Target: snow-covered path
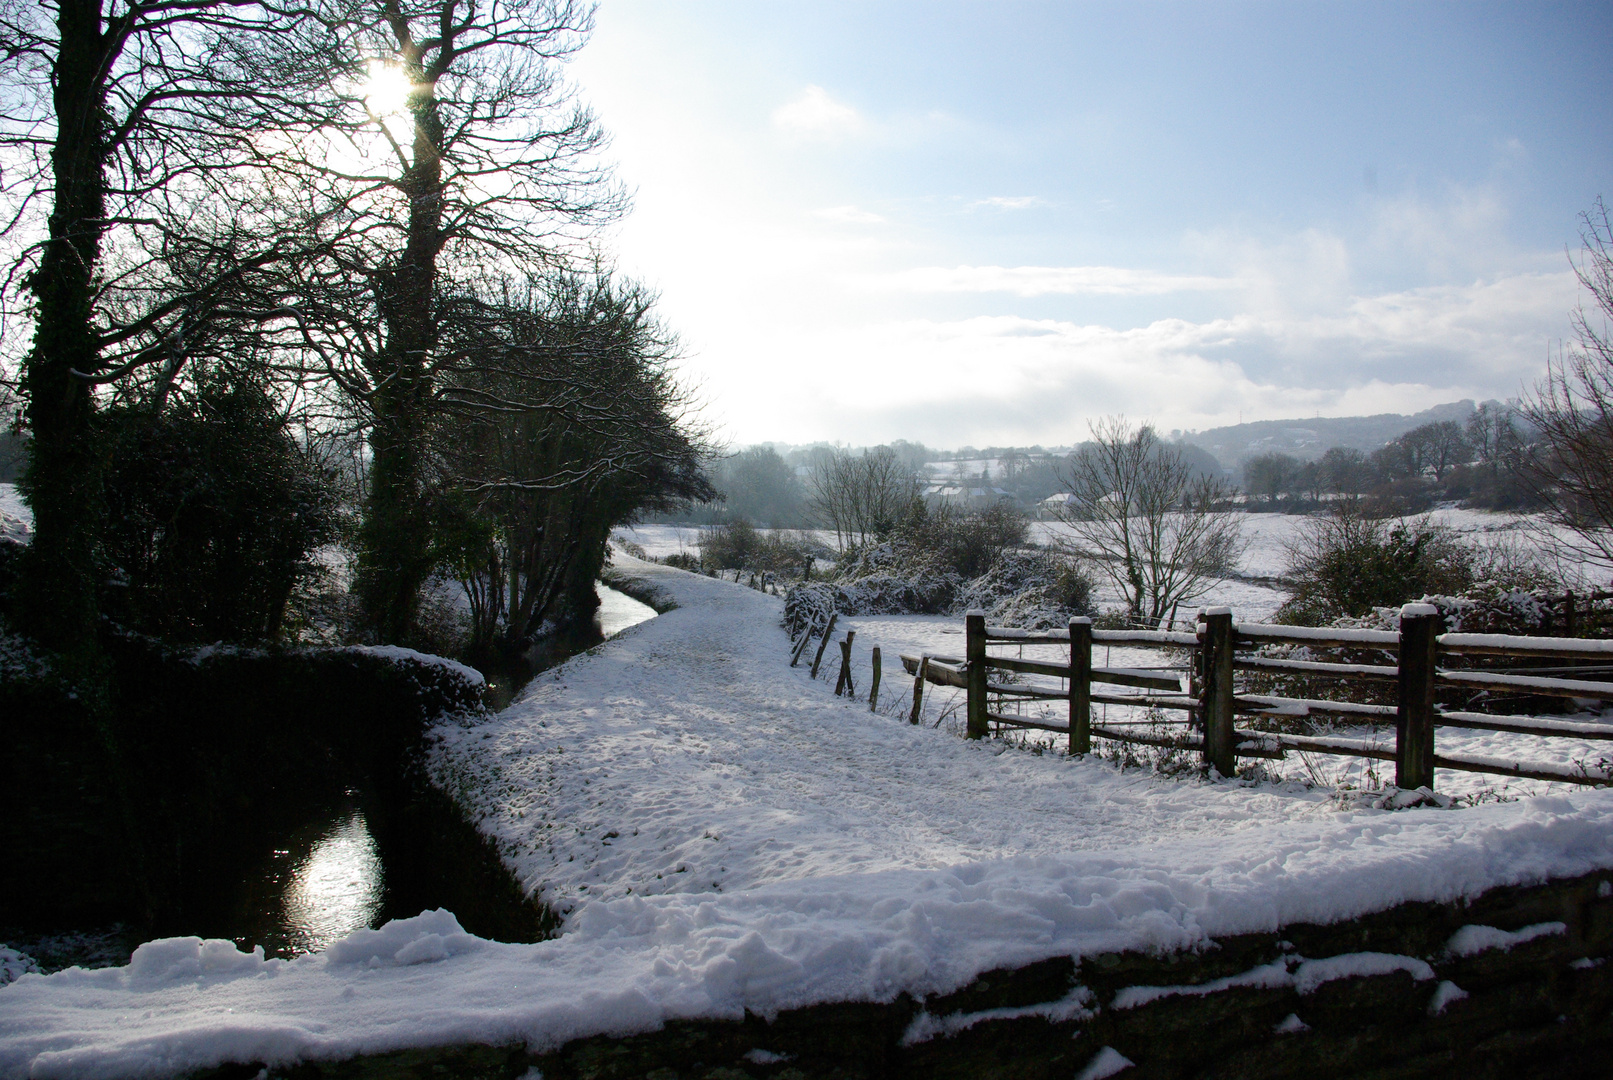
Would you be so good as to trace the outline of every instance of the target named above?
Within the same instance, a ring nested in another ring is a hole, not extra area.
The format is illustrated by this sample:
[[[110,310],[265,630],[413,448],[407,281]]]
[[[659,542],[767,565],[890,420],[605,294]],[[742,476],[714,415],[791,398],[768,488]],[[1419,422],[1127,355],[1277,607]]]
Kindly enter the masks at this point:
[[[622,568],[658,583],[681,607],[626,632],[538,680],[513,707],[472,727],[446,730],[432,757],[436,775],[477,811],[524,880],[569,914],[560,938],[531,946],[486,942],[463,933],[445,912],[350,936],[323,953],[283,962],[240,953],[229,943],[185,938],[144,945],[127,968],[26,976],[0,990],[0,1076],[161,1076],[230,1060],[274,1062],[470,1040],[549,1046],[588,1033],[645,1031],[672,1017],[735,1017],[830,1000],[876,1000],[955,989],[982,971],[1058,955],[1203,946],[1209,937],[1343,918],[1410,900],[1448,900],[1489,888],[1613,868],[1613,792],[1592,790],[1460,810],[1349,811],[1305,790],[1124,775],[1106,764],[967,743],[944,730],[913,726],[832,696],[832,686],[790,667],[776,599],[729,584],[619,557]]]
[[[967,743],[946,730],[913,726],[833,697],[828,655],[818,681],[808,676],[809,656],[790,670],[778,598],[727,583],[619,557],[626,568],[678,597],[681,607],[536,680],[517,703],[487,726],[451,733],[439,759],[449,783],[481,797],[482,827],[500,840],[525,883],[563,910],[584,899],[679,892],[727,891],[823,875],[947,867],[969,861],[1145,846],[1164,839],[1212,838],[1219,843],[1243,831],[1308,820],[1330,824],[1339,816],[1325,796],[1302,789],[1180,783],[1122,774],[1108,765],[1005,750],[1002,744]],[[911,682],[889,649],[883,698],[894,713],[910,702]],[[865,640],[859,640],[859,680],[867,676]]]

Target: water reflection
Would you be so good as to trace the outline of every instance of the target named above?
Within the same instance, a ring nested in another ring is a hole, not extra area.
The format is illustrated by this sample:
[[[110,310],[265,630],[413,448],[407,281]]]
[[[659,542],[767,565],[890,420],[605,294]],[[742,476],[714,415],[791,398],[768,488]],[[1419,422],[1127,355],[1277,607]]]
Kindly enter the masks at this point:
[[[625,594],[601,584],[596,584],[596,592],[601,602],[596,614],[596,621],[602,637],[609,638],[634,625],[638,624],[656,616],[657,612],[647,605]]]
[[[285,948],[292,953],[319,951],[337,939],[371,925],[381,909],[383,896],[383,873],[378,851],[361,812],[355,809],[339,819],[319,838],[290,874],[283,897],[283,924],[285,928]]]
[[[261,943],[269,956],[290,957],[322,949],[343,936],[376,923],[384,913],[386,875],[383,862],[355,792],[349,790],[330,799],[311,792],[299,813],[303,822],[287,831],[268,859],[244,879],[234,901],[226,901],[228,934],[246,949]]]
[[[305,808],[294,812],[300,823],[282,833],[266,864],[243,880],[228,932],[244,948],[260,943],[271,956],[289,957],[322,950],[348,934],[400,915],[411,915],[454,899],[463,907],[465,899],[445,885],[435,852],[421,859],[418,852],[389,850],[385,865],[354,790],[330,799],[311,792]],[[657,614],[653,608],[600,584],[596,627],[600,638],[608,638]],[[491,925],[518,940],[538,940],[544,931],[541,921],[516,890],[512,901],[487,898],[488,911],[504,920]],[[526,679],[490,683],[489,705],[502,708]],[[472,831],[463,843],[473,848],[479,841]],[[475,865],[477,855],[455,865]]]

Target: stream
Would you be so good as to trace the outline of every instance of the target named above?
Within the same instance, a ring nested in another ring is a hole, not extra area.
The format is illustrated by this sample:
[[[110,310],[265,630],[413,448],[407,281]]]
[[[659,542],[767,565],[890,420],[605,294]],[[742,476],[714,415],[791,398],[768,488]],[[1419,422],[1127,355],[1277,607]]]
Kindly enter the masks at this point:
[[[489,856],[474,830],[458,821],[445,800],[426,809],[428,839],[423,853],[418,829],[409,829],[396,845],[380,843],[372,829],[372,814],[362,791],[349,789],[309,799],[299,818],[243,882],[237,898],[219,921],[231,924],[209,932],[234,939],[243,948],[262,945],[268,955],[288,957],[319,951],[349,933],[442,905],[456,911],[469,930],[490,933],[506,918],[504,912],[483,912],[479,920],[460,910],[467,901],[462,877],[464,861],[485,862]],[[601,603],[594,619],[601,642],[656,615],[655,609],[603,584],[596,586]],[[497,696],[507,700],[521,689],[513,685]],[[482,867],[484,873],[497,873],[498,869]]]
[[[480,858],[481,852],[432,852],[429,858],[412,857],[407,870],[399,865],[401,855],[376,841],[362,791],[346,790],[310,800],[300,819],[247,878],[219,936],[231,937],[244,947],[262,945],[269,956],[289,957],[318,951],[351,932],[442,905],[459,912],[456,896],[462,883],[447,881],[449,868],[466,858]],[[654,609],[616,590],[597,585],[601,603],[594,622],[601,642],[656,615]],[[445,821],[433,821],[429,830],[433,843],[481,848],[473,829]],[[415,850],[419,836],[401,838],[406,846]],[[451,808],[438,807],[429,812],[435,817],[451,813]],[[518,694],[518,685],[499,696]]]
[[[196,880],[185,896],[185,912],[172,932],[230,939],[245,950],[261,945],[268,956],[287,958],[320,951],[352,932],[439,907],[451,909],[470,933],[506,941],[539,941],[554,931],[554,917],[527,897],[499,860],[495,848],[469,825],[447,797],[423,781],[382,785],[388,796],[355,774],[345,783],[320,782],[282,791],[267,815],[229,840],[240,856],[230,880]],[[133,927],[120,926],[42,935],[0,927],[0,941],[34,957],[44,970],[126,963],[132,946],[143,939]],[[490,679],[486,699],[490,708],[503,708],[535,673],[657,615],[653,608],[601,584],[596,587],[601,602],[593,626],[520,676]]]

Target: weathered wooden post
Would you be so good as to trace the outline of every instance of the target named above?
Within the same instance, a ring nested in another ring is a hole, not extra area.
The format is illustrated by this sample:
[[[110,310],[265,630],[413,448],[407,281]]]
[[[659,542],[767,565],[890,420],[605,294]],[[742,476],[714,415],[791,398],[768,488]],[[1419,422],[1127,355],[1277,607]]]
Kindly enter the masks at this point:
[[[803,631],[802,637],[796,646],[792,655],[790,666],[795,668],[814,635],[816,621],[809,619]]]
[[[982,739],[988,734],[985,614],[983,610],[976,609],[966,612],[966,655],[967,733],[968,739]]]
[[[842,654],[842,661],[835,692],[838,697],[843,693],[850,695],[854,693],[854,688],[851,671],[851,647],[856,631],[852,630],[847,632],[846,636],[839,646]]]
[[[1401,608],[1396,729],[1396,786],[1402,789],[1434,788],[1434,696],[1437,665],[1437,637],[1443,630],[1443,617],[1434,605],[1413,602]]]
[[[815,679],[818,673],[826,646],[832,634],[839,612],[832,612],[826,625],[810,671],[810,677]]]
[[[920,721],[923,695],[929,661],[929,656],[921,656],[914,683],[913,700],[910,717],[910,724],[917,725]]]
[[[871,680],[869,700],[869,712],[876,711],[882,671],[881,651],[879,646],[874,646],[871,651]]]
[[[1236,770],[1233,687],[1234,630],[1231,609],[1220,607],[1206,609],[1200,613],[1201,708],[1204,719],[1203,760],[1224,777],[1234,777]]]
[[[1092,623],[1090,618],[1080,617],[1069,621],[1070,649],[1069,684],[1069,753],[1073,755],[1089,753],[1091,749],[1091,710],[1090,706],[1091,676]]]

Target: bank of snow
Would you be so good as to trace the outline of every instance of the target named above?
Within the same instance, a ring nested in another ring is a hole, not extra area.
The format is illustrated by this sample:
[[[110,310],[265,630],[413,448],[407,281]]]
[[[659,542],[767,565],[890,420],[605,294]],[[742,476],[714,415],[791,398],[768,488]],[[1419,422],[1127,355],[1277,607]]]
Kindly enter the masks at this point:
[[[645,1031],[673,1017],[736,1017],[828,1000],[873,999],[951,990],[991,967],[1127,948],[1187,950],[1218,936],[1349,917],[1409,900],[1447,900],[1497,886],[1613,868],[1613,792],[1587,791],[1461,810],[1350,811],[1301,788],[1160,780],[1103,764],[967,743],[927,724],[918,728],[833,697],[830,686],[790,667],[776,597],[621,557],[621,567],[650,579],[680,605],[540,678],[511,708],[472,727],[443,729],[430,762],[435,776],[473,808],[521,878],[567,916],[560,938],[531,946],[487,942],[466,934],[443,912],[356,934],[324,953],[284,962],[189,938],[145,945],[128,968],[25,975],[0,991],[0,1076],[162,1076],[229,1060],[277,1063],[456,1041],[524,1042],[539,1048],[587,1034]]]

